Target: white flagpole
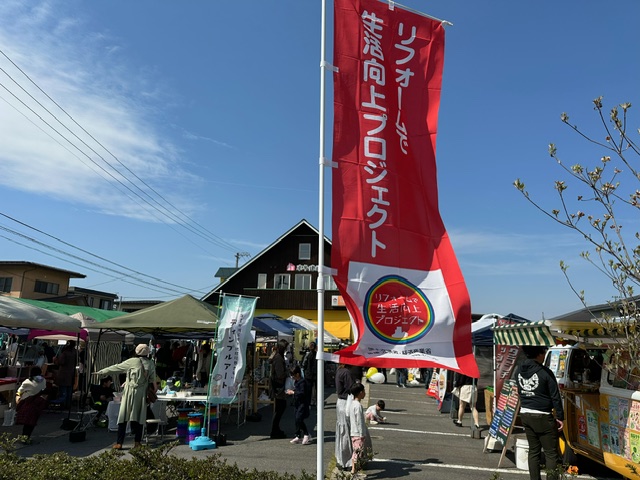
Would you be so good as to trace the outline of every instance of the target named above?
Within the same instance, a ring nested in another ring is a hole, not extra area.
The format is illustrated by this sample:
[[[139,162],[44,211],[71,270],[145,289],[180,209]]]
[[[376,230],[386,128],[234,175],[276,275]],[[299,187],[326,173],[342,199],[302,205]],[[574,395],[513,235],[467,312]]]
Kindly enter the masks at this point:
[[[321,40],[320,89],[319,143],[319,218],[318,261],[317,298],[318,331],[317,346],[317,397],[316,401],[317,417],[317,473],[316,478],[323,479],[324,475],[323,452],[324,448],[324,361],[323,357],[324,349],[324,277],[326,273],[324,263],[324,221],[325,155],[325,78],[326,56],[326,0],[321,0]]]

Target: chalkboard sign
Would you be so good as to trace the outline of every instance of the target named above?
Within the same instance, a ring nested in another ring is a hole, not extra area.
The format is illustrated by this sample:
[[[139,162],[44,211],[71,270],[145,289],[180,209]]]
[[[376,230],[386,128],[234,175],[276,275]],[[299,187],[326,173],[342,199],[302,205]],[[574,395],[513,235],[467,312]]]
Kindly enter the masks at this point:
[[[503,445],[507,445],[507,440],[509,436],[519,409],[519,400],[517,384],[515,380],[509,380],[504,383],[497,400],[496,410],[488,433],[493,437],[502,441]]]

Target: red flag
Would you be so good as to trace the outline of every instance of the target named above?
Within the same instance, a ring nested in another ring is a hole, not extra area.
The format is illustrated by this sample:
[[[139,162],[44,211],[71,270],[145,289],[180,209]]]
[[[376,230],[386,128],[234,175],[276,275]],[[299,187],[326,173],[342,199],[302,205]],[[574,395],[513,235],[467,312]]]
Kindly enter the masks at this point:
[[[418,367],[436,366],[478,377],[478,370],[471,349],[471,313],[468,293],[438,209],[435,154],[435,145],[444,53],[444,31],[442,23],[378,1],[356,0],[335,0],[334,63],[338,70],[334,77],[334,135],[333,158],[339,165],[333,173],[333,227],[332,266],[338,271],[335,279],[356,326],[356,343],[338,353],[345,363],[358,365]]]

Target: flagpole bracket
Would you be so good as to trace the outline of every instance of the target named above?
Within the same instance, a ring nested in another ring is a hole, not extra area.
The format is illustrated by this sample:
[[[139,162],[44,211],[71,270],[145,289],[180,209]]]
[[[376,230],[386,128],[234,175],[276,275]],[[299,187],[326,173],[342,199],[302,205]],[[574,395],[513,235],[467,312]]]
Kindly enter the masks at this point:
[[[333,276],[337,275],[337,270],[326,266],[320,265],[318,268],[319,275],[328,276],[330,275]]]
[[[334,72],[338,72],[339,70],[339,68],[333,65],[325,60],[322,60],[319,67],[330,70]]]
[[[338,163],[329,159],[325,157],[320,157],[320,164],[324,166],[334,168],[338,168]]]

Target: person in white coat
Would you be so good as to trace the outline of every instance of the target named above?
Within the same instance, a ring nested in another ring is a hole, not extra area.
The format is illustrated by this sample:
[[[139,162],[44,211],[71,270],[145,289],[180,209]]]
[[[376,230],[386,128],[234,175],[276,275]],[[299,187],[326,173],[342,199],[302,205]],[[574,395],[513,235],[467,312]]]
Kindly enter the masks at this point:
[[[135,350],[135,356],[121,363],[102,369],[96,373],[101,376],[109,374],[115,374],[126,373],[126,379],[124,386],[118,418],[118,427],[117,440],[112,449],[122,450],[128,421],[131,425],[131,429],[134,434],[134,448],[140,447],[143,429],[147,416],[147,390],[149,385],[153,385],[154,392],[156,375],[154,362],[148,358],[150,352],[147,344],[139,344]]]
[[[352,478],[354,478],[359,474],[371,453],[371,443],[368,430],[365,421],[364,409],[361,403],[366,394],[364,385],[360,383],[356,383],[351,388],[351,395],[353,395],[353,400],[348,407],[349,424],[352,447],[352,453],[351,470]]]

